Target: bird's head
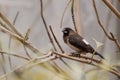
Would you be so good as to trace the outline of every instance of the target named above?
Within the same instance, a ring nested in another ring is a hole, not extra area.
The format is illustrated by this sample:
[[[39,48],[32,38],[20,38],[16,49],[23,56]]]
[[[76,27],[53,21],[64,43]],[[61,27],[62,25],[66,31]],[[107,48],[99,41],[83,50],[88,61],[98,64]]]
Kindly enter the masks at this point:
[[[67,27],[62,30],[63,34],[63,35],[67,36],[75,32],[70,28]]]

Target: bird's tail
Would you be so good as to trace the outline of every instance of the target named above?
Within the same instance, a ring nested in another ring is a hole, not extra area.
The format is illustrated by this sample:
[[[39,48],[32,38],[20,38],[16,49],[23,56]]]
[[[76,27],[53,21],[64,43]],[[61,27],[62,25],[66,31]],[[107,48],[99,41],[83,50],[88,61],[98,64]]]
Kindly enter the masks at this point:
[[[97,52],[95,52],[95,55],[97,55],[101,57],[103,59],[105,59],[102,55]]]

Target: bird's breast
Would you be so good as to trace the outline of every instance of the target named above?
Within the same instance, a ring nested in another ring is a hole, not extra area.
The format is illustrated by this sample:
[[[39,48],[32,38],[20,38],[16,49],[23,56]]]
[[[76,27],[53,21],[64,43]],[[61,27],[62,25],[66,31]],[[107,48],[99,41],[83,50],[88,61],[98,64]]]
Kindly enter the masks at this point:
[[[69,39],[67,39],[67,45],[72,49],[76,51],[80,51],[82,50],[78,48],[69,43]]]

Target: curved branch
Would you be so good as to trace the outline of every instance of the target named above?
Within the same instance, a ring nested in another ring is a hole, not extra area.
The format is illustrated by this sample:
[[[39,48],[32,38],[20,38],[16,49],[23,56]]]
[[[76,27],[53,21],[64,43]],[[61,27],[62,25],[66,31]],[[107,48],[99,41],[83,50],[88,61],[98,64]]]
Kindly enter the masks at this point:
[[[98,23],[104,32],[105,34],[108,38],[109,39],[115,42],[115,43],[119,49],[120,51],[120,44],[116,38],[115,38],[113,34],[111,36],[111,32],[110,35],[108,34],[101,22],[99,17],[98,12],[96,7],[95,0],[91,0],[93,1],[93,5],[97,19]]]

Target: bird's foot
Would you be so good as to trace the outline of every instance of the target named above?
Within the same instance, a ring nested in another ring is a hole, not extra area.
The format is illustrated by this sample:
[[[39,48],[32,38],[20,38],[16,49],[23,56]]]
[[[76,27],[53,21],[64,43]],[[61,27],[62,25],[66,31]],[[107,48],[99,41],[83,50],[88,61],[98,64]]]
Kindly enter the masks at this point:
[[[81,58],[80,57],[80,53],[76,52],[72,52],[70,56],[75,57]]]

